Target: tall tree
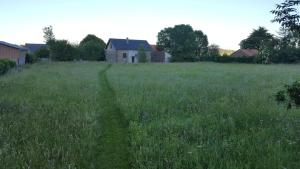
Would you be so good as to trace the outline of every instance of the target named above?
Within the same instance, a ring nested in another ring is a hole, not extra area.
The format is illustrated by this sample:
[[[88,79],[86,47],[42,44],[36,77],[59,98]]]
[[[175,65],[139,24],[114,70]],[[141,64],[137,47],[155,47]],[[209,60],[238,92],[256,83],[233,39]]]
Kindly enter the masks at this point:
[[[170,28],[166,28],[160,31],[157,36],[157,47],[159,50],[163,50],[167,52],[171,53],[171,35],[173,28],[169,27]]]
[[[50,26],[43,28],[43,30],[44,36],[43,36],[45,40],[46,43],[48,44],[53,41],[55,41],[55,36],[53,32],[53,28],[50,24]]]
[[[183,25],[176,25],[172,28],[166,28],[159,32],[158,34],[158,38],[157,45],[159,49],[171,53],[172,57],[172,61],[178,62],[183,61],[195,61],[198,59],[197,54],[199,57],[200,53],[204,52],[207,47],[208,42],[207,37],[202,31],[194,31],[192,27],[190,25],[186,25],[182,24]]]
[[[93,60],[104,61],[105,59],[105,47],[106,45],[103,40],[94,35],[88,35],[80,42],[79,46],[80,52],[80,58],[84,60]]]
[[[272,40],[273,39],[273,35],[267,32],[269,31],[263,27],[259,27],[258,29],[254,30],[253,31],[248,38],[241,41],[240,46],[243,49],[256,49],[258,50],[263,42],[266,41]]]
[[[78,52],[77,53],[77,48],[73,45],[68,42],[67,40],[55,40],[50,46],[50,58],[54,61],[71,61],[75,59]]]
[[[216,57],[220,56],[220,47],[218,45],[214,44],[213,44],[209,46],[208,47],[208,51],[207,56],[212,57]]]
[[[190,25],[185,25],[181,24],[183,25],[176,25],[173,29],[171,33],[171,46],[172,50],[171,52],[173,61],[195,61],[196,59],[195,52],[197,48],[196,40],[196,36],[193,29]]]
[[[300,4],[300,0],[285,0],[284,2],[276,5],[276,9],[271,11],[275,16],[273,22],[277,22],[281,24],[282,26],[282,27],[290,29],[291,31],[295,31],[300,32],[300,21],[299,23],[300,16],[298,11],[296,7],[297,6]]]
[[[207,35],[204,34],[201,30],[197,30],[196,32],[195,30],[196,40],[197,47],[196,52],[196,56],[201,57],[201,56],[205,56],[207,54],[208,48],[208,43],[209,45]]]

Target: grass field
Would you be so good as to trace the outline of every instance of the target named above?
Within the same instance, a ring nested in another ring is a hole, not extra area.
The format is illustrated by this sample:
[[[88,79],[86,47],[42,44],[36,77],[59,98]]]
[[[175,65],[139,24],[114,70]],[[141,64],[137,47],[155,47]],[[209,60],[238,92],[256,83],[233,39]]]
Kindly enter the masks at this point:
[[[114,65],[110,67],[103,63],[88,63],[62,63],[36,64],[18,72],[14,71],[0,78],[0,164],[0,168],[119,168],[150,169],[164,168],[177,169],[250,169],[254,168],[265,169],[300,169],[300,109],[288,111],[282,106],[278,106],[274,100],[274,93],[287,83],[291,83],[300,78],[300,65],[275,65],[217,64],[212,63],[176,64]]]

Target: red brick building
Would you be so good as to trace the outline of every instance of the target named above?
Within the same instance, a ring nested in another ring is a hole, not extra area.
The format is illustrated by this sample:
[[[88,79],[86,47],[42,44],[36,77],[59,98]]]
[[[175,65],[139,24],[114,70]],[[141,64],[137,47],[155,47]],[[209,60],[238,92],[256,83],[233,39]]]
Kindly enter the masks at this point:
[[[25,64],[25,58],[27,50],[27,49],[17,45],[11,44],[6,42],[0,41],[0,59],[8,59],[16,62],[17,65],[21,65]]]

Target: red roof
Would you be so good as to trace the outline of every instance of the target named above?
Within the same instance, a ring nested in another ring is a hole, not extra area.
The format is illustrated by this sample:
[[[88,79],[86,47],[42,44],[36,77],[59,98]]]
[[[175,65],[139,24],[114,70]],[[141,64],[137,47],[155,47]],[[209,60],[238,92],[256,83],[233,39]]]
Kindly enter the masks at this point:
[[[258,55],[258,50],[254,49],[240,49],[238,50],[231,55],[231,56],[236,57],[253,57]]]
[[[150,45],[154,51],[159,51],[157,47],[157,45]]]

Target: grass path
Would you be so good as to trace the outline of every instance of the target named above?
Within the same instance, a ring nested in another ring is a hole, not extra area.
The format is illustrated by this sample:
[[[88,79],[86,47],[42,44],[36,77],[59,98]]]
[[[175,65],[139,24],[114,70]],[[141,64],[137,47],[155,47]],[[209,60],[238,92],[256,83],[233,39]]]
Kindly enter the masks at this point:
[[[100,163],[102,164],[101,168],[106,169],[126,169],[130,168],[129,165],[128,138],[127,140],[128,132],[128,124],[120,110],[119,106],[116,102],[116,96],[115,92],[108,82],[107,75],[106,73],[111,66],[110,64],[107,68],[100,72],[100,91],[99,100],[102,108],[102,112],[99,121],[101,125],[102,132],[100,140],[98,145],[101,145],[100,156]]]

